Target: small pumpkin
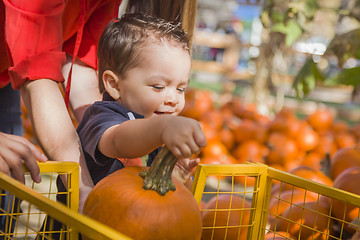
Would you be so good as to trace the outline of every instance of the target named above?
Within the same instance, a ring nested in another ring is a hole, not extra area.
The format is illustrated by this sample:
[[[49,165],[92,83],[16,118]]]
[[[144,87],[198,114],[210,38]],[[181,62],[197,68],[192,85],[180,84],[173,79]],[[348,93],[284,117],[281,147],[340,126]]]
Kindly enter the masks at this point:
[[[313,127],[313,129],[319,132],[322,132],[327,130],[331,128],[333,124],[334,120],[334,117],[332,113],[329,109],[325,108],[321,108],[323,109],[318,109],[316,110],[307,117],[307,120],[309,124]]]
[[[134,239],[143,240],[148,240],[171,239],[176,240],[201,239],[201,216],[199,208],[192,194],[183,184],[172,178],[172,171],[176,163],[176,158],[164,147],[158,154],[151,166],[150,169],[144,167],[134,166],[123,168],[104,178],[93,188],[85,202],[84,209],[84,214],[109,226]]]
[[[347,169],[340,173],[334,181],[334,187],[339,189],[359,195],[360,193],[359,184],[360,186],[360,166],[355,166]],[[343,201],[332,199],[332,203],[333,205],[332,210],[333,214],[337,219],[344,220],[349,223],[350,222],[356,221],[360,213],[360,208],[352,204],[348,203],[347,204]],[[344,227],[348,232],[353,233],[357,230],[356,227],[354,227],[345,223]]]
[[[202,211],[202,219],[203,223],[202,240],[215,239],[239,240],[246,239],[249,223],[251,206],[251,202],[243,198],[236,195],[226,194],[220,194],[217,196],[212,197],[209,201],[204,207]]]
[[[295,239],[314,239],[318,240],[325,239],[325,236],[331,234],[330,230],[333,223],[331,216],[329,215],[330,211],[327,205],[320,202],[315,201],[311,201],[304,204],[294,205],[285,210],[281,216],[277,221],[276,229],[279,231],[284,231],[295,237]]]
[[[298,190],[299,189],[294,189],[292,190],[286,190],[279,193],[280,194],[277,193],[270,199],[269,204],[268,211],[269,209],[268,220],[270,226],[274,231],[275,227],[274,224],[276,221],[276,216],[279,216],[284,212],[291,206],[295,204],[300,205],[305,203],[308,202],[316,200],[316,199],[313,195],[309,194],[307,196],[306,192]]]
[[[336,179],[339,174],[345,170],[351,167],[356,166],[360,166],[360,149],[356,147],[351,147],[347,148],[343,148],[336,151],[335,153],[332,157],[330,163],[330,176],[332,179]]]

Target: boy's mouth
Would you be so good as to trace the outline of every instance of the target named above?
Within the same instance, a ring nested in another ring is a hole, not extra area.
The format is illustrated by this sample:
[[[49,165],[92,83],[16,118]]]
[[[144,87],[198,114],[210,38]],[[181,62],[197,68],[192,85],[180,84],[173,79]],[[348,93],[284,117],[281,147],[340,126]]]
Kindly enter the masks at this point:
[[[168,114],[172,114],[172,112],[165,112],[155,111],[155,114],[158,115]]]

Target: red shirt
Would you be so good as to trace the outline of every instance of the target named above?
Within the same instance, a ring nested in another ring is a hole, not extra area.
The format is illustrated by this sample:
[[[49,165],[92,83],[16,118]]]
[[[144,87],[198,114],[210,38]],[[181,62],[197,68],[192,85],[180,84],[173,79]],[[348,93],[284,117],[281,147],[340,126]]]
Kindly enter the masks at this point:
[[[58,82],[63,82],[62,67],[66,59],[65,53],[73,55],[77,37],[77,32],[82,32],[77,39],[81,39],[78,52],[75,56],[93,68],[97,69],[97,60],[96,56],[97,44],[102,32],[111,19],[117,16],[119,7],[121,0],[33,0],[3,0],[0,4],[0,87],[4,86],[9,83],[9,76],[14,89],[18,89],[26,80],[34,80],[44,78],[52,79]]]

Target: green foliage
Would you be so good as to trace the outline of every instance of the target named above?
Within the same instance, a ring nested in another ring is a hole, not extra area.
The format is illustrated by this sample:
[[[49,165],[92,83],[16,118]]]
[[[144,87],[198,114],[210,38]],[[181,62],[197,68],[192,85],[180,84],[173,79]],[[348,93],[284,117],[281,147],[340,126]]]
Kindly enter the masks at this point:
[[[269,41],[273,51],[277,51],[276,47],[281,50],[285,50],[293,45],[297,40],[307,36],[310,31],[315,16],[320,8],[318,1],[312,0],[264,0],[261,18],[264,28],[270,32],[276,32],[284,35],[284,38],[270,38]],[[351,58],[360,59],[360,28],[348,32],[337,35],[331,40],[324,55],[321,57],[326,58],[336,56],[340,72],[335,76],[325,80],[324,77],[317,67],[316,63],[310,58],[306,61],[301,69],[298,73],[293,84],[296,94],[298,98],[306,97],[315,87],[317,82],[320,81],[327,85],[332,85],[341,84],[355,86],[360,85],[360,67],[342,69],[345,62]],[[327,8],[326,11],[333,11],[338,15],[340,21],[345,15],[360,23],[360,0],[354,0],[353,4],[346,4],[344,0],[339,9],[333,9]]]
[[[314,19],[313,18],[316,12],[319,8],[319,6],[317,2],[318,1],[310,0],[305,0],[304,6],[305,5],[303,13],[310,19]]]
[[[334,77],[326,79],[325,84],[328,85],[335,85],[339,84],[357,86],[360,82],[360,67],[356,67],[352,68],[344,69],[341,71]]]
[[[318,69],[316,63],[311,59],[313,58],[309,58],[305,63],[299,72],[295,79],[293,86],[296,92],[296,97],[301,98],[305,97],[315,88],[317,80],[318,81],[324,81],[324,77]]]
[[[271,29],[271,31],[275,32],[279,32],[285,34],[286,36],[285,43],[287,46],[291,46],[301,35],[303,31],[300,26],[295,20],[292,19],[288,21],[286,25],[283,23],[282,22],[280,23],[275,24]]]
[[[313,19],[315,14],[319,7],[317,1],[311,0],[265,0],[264,5],[261,16],[261,20],[265,28],[269,29],[273,32],[277,32],[281,33],[285,35],[285,42],[286,46],[290,46],[300,37],[301,37],[309,23]]]

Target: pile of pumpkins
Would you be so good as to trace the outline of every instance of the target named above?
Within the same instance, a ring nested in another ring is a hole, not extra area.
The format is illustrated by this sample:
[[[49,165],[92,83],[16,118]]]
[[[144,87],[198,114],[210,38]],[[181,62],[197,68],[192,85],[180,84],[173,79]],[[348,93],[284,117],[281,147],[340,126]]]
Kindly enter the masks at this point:
[[[181,115],[197,119],[201,124],[207,138],[208,144],[199,155],[200,163],[209,164],[232,164],[250,162],[256,162],[263,163],[280,170],[336,188],[360,195],[360,165],[360,124],[350,125],[343,121],[337,120],[330,108],[320,107],[303,118],[299,118],[293,110],[284,107],[271,118],[258,114],[254,105],[245,103],[239,98],[235,96],[229,101],[219,104],[214,101],[214,93],[206,90],[189,90],[186,96],[186,105]],[[358,220],[359,208],[351,205],[344,206],[343,202],[317,195],[312,196],[309,191],[304,196],[304,191],[284,188],[279,193],[279,185],[273,184],[272,195],[277,196],[269,205],[269,213],[281,215],[285,219],[275,222],[270,216],[268,220],[272,230],[277,229],[280,235],[278,239],[325,239],[326,234],[335,234],[329,224],[337,225],[334,219],[329,219],[329,211],[335,218],[343,219],[347,222],[352,222]],[[349,239],[359,228],[345,224],[342,231]],[[279,198],[281,203],[298,201],[306,206],[306,211],[301,207],[289,209],[290,204],[279,204]],[[303,221],[304,225],[317,229],[317,232],[303,227],[301,229],[295,224],[290,224],[288,219],[294,222]],[[218,197],[224,206],[229,206],[229,199],[225,196]],[[215,235],[220,239],[224,239],[225,231],[216,230]],[[203,203],[203,208],[211,208],[213,199],[207,203]],[[235,205],[251,206],[251,202],[245,203],[240,201]],[[234,228],[234,234],[238,234],[240,228]],[[314,213],[317,211],[323,212],[324,216]],[[213,216],[206,220],[213,223]],[[202,215],[209,215],[206,210]]]

